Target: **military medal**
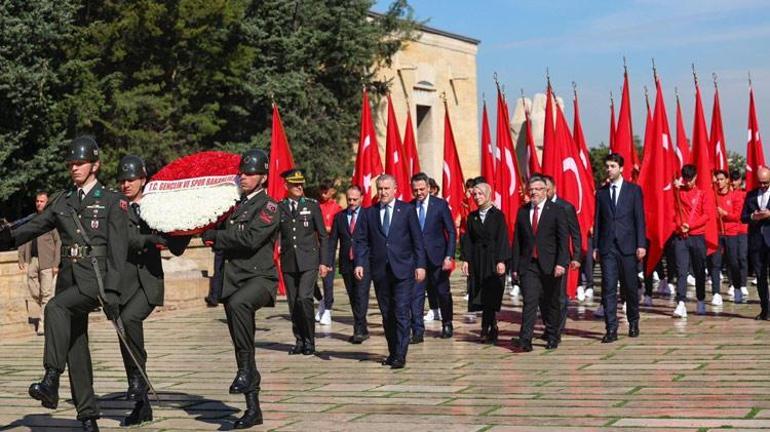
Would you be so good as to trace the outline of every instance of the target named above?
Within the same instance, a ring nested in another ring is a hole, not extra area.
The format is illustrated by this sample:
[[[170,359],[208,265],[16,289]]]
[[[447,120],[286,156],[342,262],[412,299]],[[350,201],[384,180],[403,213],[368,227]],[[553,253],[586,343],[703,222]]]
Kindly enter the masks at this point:
[[[307,227],[305,228],[309,227],[309,224],[307,220],[305,220],[304,223],[304,227]]]
[[[91,228],[95,230],[99,228],[99,221],[95,219],[91,221]]]

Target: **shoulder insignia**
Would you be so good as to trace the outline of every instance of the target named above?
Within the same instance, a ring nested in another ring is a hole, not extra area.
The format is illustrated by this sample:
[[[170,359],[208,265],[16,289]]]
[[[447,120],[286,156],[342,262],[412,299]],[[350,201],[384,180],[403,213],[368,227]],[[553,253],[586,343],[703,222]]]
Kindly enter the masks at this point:
[[[101,188],[99,188],[94,191],[94,198],[100,198],[102,196],[103,192]]]
[[[127,211],[128,207],[128,202],[125,200],[122,199],[118,202],[120,203],[120,207],[123,211]]]
[[[68,198],[72,195],[73,191],[71,190],[70,190],[66,193],[66,197]]]
[[[265,209],[269,211],[274,213],[277,209],[277,205],[276,203],[272,201],[268,201],[265,206]]]
[[[272,221],[273,215],[269,214],[264,210],[260,211],[258,216],[261,221],[265,223],[271,223]]]

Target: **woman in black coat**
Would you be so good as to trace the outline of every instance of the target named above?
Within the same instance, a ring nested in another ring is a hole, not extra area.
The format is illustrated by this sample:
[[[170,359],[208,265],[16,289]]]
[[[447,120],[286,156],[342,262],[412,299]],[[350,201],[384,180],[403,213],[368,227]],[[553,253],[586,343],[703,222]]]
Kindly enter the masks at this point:
[[[490,197],[492,188],[486,183],[478,183],[472,191],[473,198],[479,209],[469,214],[467,221],[467,230],[461,241],[462,272],[470,279],[469,311],[483,311],[480,336],[482,342],[496,343],[498,335],[496,312],[500,310],[504,289],[505,262],[510,259],[510,245],[507,232],[507,227],[503,213],[492,204]]]

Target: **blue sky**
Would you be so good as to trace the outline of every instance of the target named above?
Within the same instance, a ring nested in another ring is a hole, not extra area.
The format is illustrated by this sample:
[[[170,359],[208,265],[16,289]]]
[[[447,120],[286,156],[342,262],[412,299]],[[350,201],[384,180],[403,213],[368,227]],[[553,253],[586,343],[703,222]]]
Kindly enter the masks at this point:
[[[709,125],[713,100],[712,72],[718,76],[722,112],[728,150],[745,154],[748,107],[748,89],[747,74],[751,71],[761,132],[770,137],[770,38],[770,2],[763,0],[621,0],[617,1],[589,0],[411,0],[416,19],[428,20],[427,25],[481,40],[478,56],[479,98],[485,92],[488,101],[494,101],[495,88],[492,76],[496,71],[508,94],[518,96],[521,87],[528,96],[545,89],[545,72],[548,67],[555,91],[567,101],[571,101],[571,84],[574,80],[578,86],[583,127],[590,147],[608,141],[610,90],[615,95],[616,111],[619,107],[624,55],[629,69],[634,129],[641,136],[644,126],[644,85],[648,86],[654,104],[654,90],[651,63],[653,57],[663,84],[672,133],[675,133],[675,104],[674,87],[678,88],[689,138],[692,130],[694,95],[691,64],[695,63]],[[373,9],[383,12],[390,2],[379,0]],[[568,120],[572,118],[571,102],[567,106]]]

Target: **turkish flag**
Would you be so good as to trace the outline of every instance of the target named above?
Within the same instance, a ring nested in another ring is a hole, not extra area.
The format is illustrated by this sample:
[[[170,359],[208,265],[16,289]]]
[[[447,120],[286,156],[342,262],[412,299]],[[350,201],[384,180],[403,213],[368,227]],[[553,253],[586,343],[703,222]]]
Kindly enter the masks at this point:
[[[620,109],[615,137],[614,146],[610,148],[611,152],[620,154],[624,160],[624,168],[622,173],[624,180],[629,181],[635,180],[635,176],[634,171],[638,170],[638,158],[634,147],[629,86],[628,73],[624,70],[624,81]]]
[[[699,87],[696,82],[696,99],[694,123],[692,137],[692,149],[693,163],[696,167],[697,173],[696,182],[696,186],[704,192],[705,196],[703,206],[703,210],[708,216],[708,221],[705,228],[705,238],[708,256],[718,249],[718,233],[716,205],[716,199],[713,188],[711,166],[708,153],[710,147],[706,127],[705,119]]]
[[[678,176],[681,171],[681,168],[686,164],[691,163],[691,157],[688,137],[687,139],[680,103],[677,95],[677,124],[676,143],[675,152],[677,159],[677,164],[675,164],[674,169]]]
[[[463,214],[465,194],[464,191],[464,180],[462,169],[457,151],[447,104],[445,103],[444,146],[443,163],[442,193],[449,206],[455,226],[458,227]]]
[[[529,111],[525,108],[525,121],[524,126],[526,130],[527,155],[528,161],[528,175],[530,176],[535,173],[540,173],[542,170],[538,157],[532,129],[532,124]]]
[[[293,158],[285,132],[277,105],[273,102],[273,108],[271,138],[271,143],[269,156],[269,171],[272,175],[272,179],[268,183],[268,195],[275,200],[279,201],[285,198],[287,192],[283,181],[278,181],[281,173],[294,167]],[[279,294],[284,295],[286,291],[280,260],[280,242],[276,242],[273,254],[273,259],[276,266],[279,279],[279,283],[278,288]]]
[[[665,245],[675,229],[675,223],[672,215],[675,205],[673,183],[675,178],[672,143],[660,79],[656,79],[656,91],[655,112],[650,124],[649,141],[645,142],[644,157],[639,179],[639,183],[642,188],[646,228],[646,236],[649,241],[647,265],[645,273],[650,275],[662,257]]]
[[[511,136],[509,118],[507,114],[507,105],[501,92],[498,87],[497,98],[497,120],[496,131],[497,147],[500,160],[496,173],[496,195],[500,198],[496,205],[503,212],[507,226],[509,239],[513,239],[514,225],[521,202],[521,177]]]
[[[749,114],[748,127],[748,134],[746,158],[746,170],[745,189],[749,191],[759,187],[758,178],[757,176],[759,167],[765,166],[765,160],[764,155],[755,106],[753,90],[750,86]]]
[[[361,188],[363,192],[362,201],[362,206],[367,207],[371,205],[372,201],[372,184],[374,179],[381,174],[383,170],[371,114],[371,109],[367,92],[364,88],[362,97],[361,120],[361,126],[359,142],[353,176],[351,182]]]
[[[645,95],[646,107],[645,133],[643,144],[643,148],[650,146],[654,138],[653,126],[653,117],[652,113],[650,109],[649,99],[646,93]]]
[[[404,134],[404,141],[403,145],[404,151],[404,157],[406,164],[409,178],[421,171],[418,152],[416,147],[416,143],[411,116],[411,111],[407,110],[407,119]]]
[[[574,112],[573,123],[574,142],[577,147],[580,160],[582,166],[582,170],[581,174],[584,185],[588,187],[590,192],[591,200],[593,200],[595,191],[595,186],[593,176],[593,171],[590,159],[590,153],[583,133],[580,115],[577,93],[575,93],[573,103]],[[593,212],[590,219],[590,225],[593,225]],[[593,203],[590,207],[593,208]]]
[[[484,102],[483,107],[482,122],[481,145],[481,176],[483,176],[492,189],[492,197],[495,197],[496,184],[495,163],[495,150],[492,143],[486,102]]]
[[[725,141],[721,116],[721,111],[718,88],[715,88],[713,109],[712,114],[711,125],[709,155],[712,170],[729,170],[725,145]]]
[[[403,153],[403,149],[392,101],[389,93],[387,98],[388,104],[387,130],[386,137],[386,156],[385,173],[391,175],[396,179],[397,189],[397,198],[403,201],[411,201],[412,197],[410,179],[406,162]]]

